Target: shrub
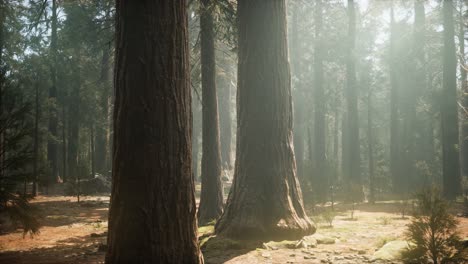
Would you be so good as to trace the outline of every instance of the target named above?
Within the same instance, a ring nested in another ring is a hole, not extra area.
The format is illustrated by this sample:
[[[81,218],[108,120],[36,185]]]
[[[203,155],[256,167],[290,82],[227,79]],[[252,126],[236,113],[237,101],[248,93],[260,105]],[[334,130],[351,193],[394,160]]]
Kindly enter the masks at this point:
[[[415,214],[410,223],[406,234],[407,238],[412,242],[409,250],[405,255],[405,259],[411,263],[427,263],[429,258],[435,264],[441,263],[446,261],[455,255],[457,251],[456,247],[459,241],[459,238],[456,232],[457,222],[454,216],[448,212],[448,203],[442,198],[439,190],[433,187],[422,191],[417,196],[417,206],[415,209]]]

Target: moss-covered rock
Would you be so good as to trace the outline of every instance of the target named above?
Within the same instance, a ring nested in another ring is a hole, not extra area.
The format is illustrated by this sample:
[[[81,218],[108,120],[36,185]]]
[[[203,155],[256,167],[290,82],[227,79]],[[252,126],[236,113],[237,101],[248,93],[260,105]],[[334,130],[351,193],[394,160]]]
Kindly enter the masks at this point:
[[[391,241],[387,243],[381,248],[374,253],[372,259],[375,260],[398,260],[402,259],[403,255],[403,253],[407,251],[409,249],[409,245],[407,241],[397,240],[393,241]]]

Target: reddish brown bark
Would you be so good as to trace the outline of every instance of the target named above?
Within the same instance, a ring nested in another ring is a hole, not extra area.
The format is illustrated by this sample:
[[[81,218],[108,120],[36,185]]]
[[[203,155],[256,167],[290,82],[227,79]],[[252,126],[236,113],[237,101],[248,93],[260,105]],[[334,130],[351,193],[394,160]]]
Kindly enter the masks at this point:
[[[286,26],[286,8],[285,1],[257,0],[238,0],[239,55],[238,74],[238,125],[235,172],[233,184],[224,213],[215,226],[216,234],[234,238],[265,239],[274,239],[295,238],[314,233],[315,227],[306,215],[303,207],[302,194],[296,174],[296,164],[292,144],[292,109]]]
[[[116,51],[113,168],[113,183],[109,218],[108,249],[105,263],[203,263],[197,240],[196,210],[192,172],[191,143],[191,97],[189,79],[188,37],[187,26],[186,1],[163,0],[159,1],[144,0],[140,1],[118,0],[116,4]]]

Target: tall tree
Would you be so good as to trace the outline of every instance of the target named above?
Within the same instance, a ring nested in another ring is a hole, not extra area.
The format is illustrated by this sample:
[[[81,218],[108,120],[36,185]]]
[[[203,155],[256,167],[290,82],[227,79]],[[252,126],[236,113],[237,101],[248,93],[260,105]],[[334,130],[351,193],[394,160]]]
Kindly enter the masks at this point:
[[[315,121],[314,126],[315,130],[314,137],[314,177],[316,180],[315,189],[318,195],[321,199],[325,199],[328,189],[326,167],[326,130],[327,126],[325,118],[326,112],[325,94],[323,84],[323,52],[322,29],[322,0],[317,0],[315,3],[315,37],[314,60],[314,83]]]
[[[149,0],[140,1],[118,0],[116,4],[116,48],[114,130],[113,151],[113,183],[109,216],[108,249],[106,256],[106,263],[203,263],[197,240],[197,226],[191,153],[191,91],[189,81],[189,58],[186,1],[161,0],[156,2]]]
[[[230,80],[231,73],[226,70],[223,74],[218,74],[218,78],[220,85],[220,92],[218,97],[219,101],[220,111],[220,129],[221,155],[222,165],[224,169],[231,170],[233,166],[232,165],[232,161],[231,154],[232,150],[231,146],[232,136],[232,130],[231,126],[232,121],[231,106],[231,78]]]
[[[355,4],[353,0],[348,0],[348,38],[347,42],[348,48],[348,53],[346,63],[346,77],[347,83],[346,87],[347,117],[346,126],[347,139],[346,141],[347,149],[345,149],[347,158],[347,166],[344,175],[347,175],[347,179],[351,184],[361,185],[360,166],[360,153],[359,130],[358,101],[358,88],[356,84],[355,53],[356,23]]]
[[[225,211],[215,226],[216,233],[227,237],[262,238],[280,239],[301,237],[315,232],[315,226],[308,218],[304,210],[301,191],[296,174],[296,167],[292,144],[292,109],[289,62],[288,57],[285,0],[272,1],[268,0],[238,0],[238,45],[239,49],[238,76],[238,121],[235,174]]]
[[[389,57],[390,79],[390,117],[390,171],[393,184],[393,192],[400,192],[404,187],[402,180],[400,160],[400,137],[399,98],[399,89],[395,64],[396,58],[395,46],[396,38],[394,15],[394,9],[392,4],[390,12],[390,52]]]
[[[210,0],[201,0],[200,28],[201,38],[201,63],[202,85],[202,153],[201,176],[202,182],[201,189],[200,204],[198,210],[198,220],[201,226],[217,218],[223,213],[223,188],[221,180],[221,163],[219,125],[218,107],[216,87],[215,41],[213,19],[213,13],[214,1]]]
[[[49,129],[48,145],[47,149],[49,166],[50,166],[50,177],[47,181],[47,184],[50,184],[56,181],[58,174],[58,154],[57,156],[58,148],[57,139],[58,133],[58,123],[57,100],[57,56],[58,52],[57,35],[57,26],[58,22],[57,15],[57,8],[58,8],[56,0],[52,0],[51,34],[50,49],[50,71],[51,85],[49,89],[49,124],[48,131]]]
[[[441,101],[442,142],[442,156],[443,189],[444,196],[449,199],[454,199],[459,192],[460,180],[459,154],[458,151],[459,137],[458,122],[456,70],[457,64],[454,36],[453,0],[444,0],[443,5],[443,35],[444,39],[443,52],[443,89]]]
[[[468,10],[464,11],[464,6],[462,1],[460,1],[460,17],[459,34],[458,38],[460,43],[459,52],[462,59],[460,64],[461,80],[461,112],[462,120],[461,118],[460,150],[460,154],[461,176],[468,177],[468,78],[467,80],[468,65],[465,54],[465,41],[466,23],[466,19],[468,16]]]

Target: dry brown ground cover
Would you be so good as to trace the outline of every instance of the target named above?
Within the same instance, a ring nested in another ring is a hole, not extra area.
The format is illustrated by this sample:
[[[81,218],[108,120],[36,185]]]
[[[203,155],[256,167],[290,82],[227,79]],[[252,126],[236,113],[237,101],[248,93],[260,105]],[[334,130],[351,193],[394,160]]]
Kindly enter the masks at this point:
[[[294,249],[278,247],[269,248],[261,245],[247,245],[235,242],[223,243],[213,246],[204,246],[205,263],[384,263],[400,263],[396,261],[373,261],[372,256],[376,250],[388,241],[404,239],[404,232],[409,219],[401,219],[398,210],[398,205],[391,202],[386,202],[373,205],[364,204],[356,206],[355,220],[350,219],[349,205],[336,205],[336,214],[332,229],[317,217],[319,228],[315,236],[334,240],[333,244],[318,244],[316,248],[300,248]],[[31,202],[40,209],[40,220],[42,227],[39,234],[32,237],[23,235],[21,230],[0,234],[0,263],[104,263],[104,253],[103,246],[106,240],[107,220],[109,201],[109,196],[91,196],[82,198],[82,202],[78,204],[75,197],[53,196],[40,196]],[[468,237],[468,219],[459,217],[459,230],[462,237]],[[213,227],[200,227],[201,235],[207,235]]]

